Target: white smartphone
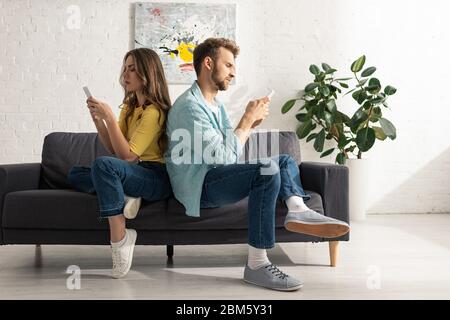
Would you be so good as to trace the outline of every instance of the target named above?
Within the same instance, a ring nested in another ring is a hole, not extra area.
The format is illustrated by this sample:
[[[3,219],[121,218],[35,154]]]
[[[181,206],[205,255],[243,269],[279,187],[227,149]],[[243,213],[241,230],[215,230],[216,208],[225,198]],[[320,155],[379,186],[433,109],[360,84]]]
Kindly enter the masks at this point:
[[[276,92],[272,89],[271,92],[266,96],[270,99],[268,100],[271,100],[273,96],[275,93]]]
[[[87,86],[84,86],[83,89],[87,97],[88,98],[92,97],[92,95],[89,90]]]

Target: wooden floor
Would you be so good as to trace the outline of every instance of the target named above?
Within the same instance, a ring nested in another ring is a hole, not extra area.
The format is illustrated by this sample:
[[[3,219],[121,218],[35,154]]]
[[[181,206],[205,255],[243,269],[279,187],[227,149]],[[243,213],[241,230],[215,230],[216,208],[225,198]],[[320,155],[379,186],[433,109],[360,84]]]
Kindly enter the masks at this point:
[[[269,252],[269,258],[288,274],[303,279],[304,287],[299,291],[286,293],[259,288],[247,284],[241,281],[247,253],[247,245],[193,246],[176,246],[173,266],[166,265],[166,248],[162,246],[136,246],[132,271],[125,278],[118,280],[110,278],[111,255],[108,246],[42,246],[41,255],[35,256],[35,246],[0,246],[0,299],[450,299],[450,214],[405,214],[400,215],[373,215],[361,223],[352,223],[351,241],[340,243],[338,265],[334,268],[329,266],[328,243],[292,243],[279,244]],[[65,272],[70,265],[77,265],[81,269],[80,288],[76,288],[77,282]]]

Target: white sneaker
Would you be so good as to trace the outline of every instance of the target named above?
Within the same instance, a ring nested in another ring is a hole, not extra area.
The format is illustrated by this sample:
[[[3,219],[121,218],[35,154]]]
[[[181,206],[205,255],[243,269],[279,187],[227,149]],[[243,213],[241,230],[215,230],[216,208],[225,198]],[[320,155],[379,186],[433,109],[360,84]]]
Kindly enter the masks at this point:
[[[127,196],[125,194],[125,201],[124,214],[125,218],[129,219],[133,219],[136,217],[140,207],[141,203],[141,199],[139,196],[138,198]]]
[[[133,255],[137,234],[135,230],[131,229],[126,229],[125,241],[122,245],[118,247],[111,245],[113,265],[112,272],[112,278],[121,278],[125,276],[129,271],[131,267]]]

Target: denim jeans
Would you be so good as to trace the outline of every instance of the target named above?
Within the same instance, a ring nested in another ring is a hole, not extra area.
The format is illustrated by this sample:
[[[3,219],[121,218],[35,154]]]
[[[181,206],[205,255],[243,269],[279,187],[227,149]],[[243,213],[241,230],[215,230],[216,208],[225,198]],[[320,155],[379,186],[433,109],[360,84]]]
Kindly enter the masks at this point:
[[[300,179],[299,167],[293,158],[288,155],[279,155],[271,158],[258,160],[255,164],[248,163],[225,165],[210,169],[205,177],[203,187],[201,199],[201,208],[217,207],[236,202],[248,196],[248,224],[249,234],[248,244],[257,248],[272,248],[275,244],[275,212],[277,197],[283,201],[292,196],[297,196],[310,200],[310,195],[305,194]]]
[[[151,162],[143,161],[136,164],[112,157],[103,156],[96,159],[92,164],[92,168],[77,166],[71,168],[68,175],[69,182],[76,190],[87,193],[96,193],[99,200],[100,214],[100,218],[105,218],[123,213],[124,205],[124,195],[135,197],[141,197],[147,201],[154,201],[164,199],[170,197],[172,193],[169,177],[166,170],[165,165],[157,162]]]

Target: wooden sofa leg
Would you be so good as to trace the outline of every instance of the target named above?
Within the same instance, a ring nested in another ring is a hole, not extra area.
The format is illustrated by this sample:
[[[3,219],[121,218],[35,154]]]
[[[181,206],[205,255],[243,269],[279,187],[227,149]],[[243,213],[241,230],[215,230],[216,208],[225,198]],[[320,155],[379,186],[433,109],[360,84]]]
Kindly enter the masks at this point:
[[[167,254],[168,258],[173,258],[173,256],[174,250],[173,245],[167,245]]]
[[[332,267],[336,267],[337,263],[338,255],[338,247],[339,241],[329,241],[329,246],[330,262],[330,266]]]

